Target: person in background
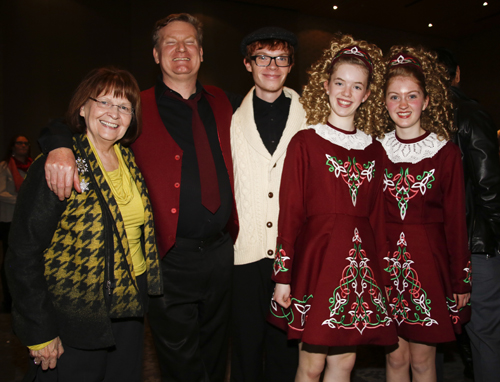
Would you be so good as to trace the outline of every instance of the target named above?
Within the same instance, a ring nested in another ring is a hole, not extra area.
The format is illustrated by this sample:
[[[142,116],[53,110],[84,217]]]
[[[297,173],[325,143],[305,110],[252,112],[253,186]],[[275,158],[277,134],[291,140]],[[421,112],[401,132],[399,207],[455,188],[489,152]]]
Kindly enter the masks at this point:
[[[236,203],[240,222],[240,230],[235,245],[235,263],[233,280],[231,362],[231,382],[294,381],[298,360],[298,346],[296,341],[288,341],[285,332],[268,323],[266,319],[275,284],[271,279],[276,244],[280,181],[288,143],[297,132],[305,127],[305,113],[296,92],[284,86],[286,79],[292,68],[297,41],[296,36],[290,31],[276,27],[265,27],[250,33],[241,41],[241,52],[245,58],[243,62],[247,71],[251,73],[255,84],[233,116],[231,127],[231,147],[234,167]]]
[[[454,109],[454,121],[458,130],[454,139],[461,150],[464,170],[468,240],[469,248],[472,254],[472,282],[471,304],[472,312],[471,319],[466,328],[472,347],[474,378],[475,382],[492,382],[498,380],[500,373],[500,286],[500,174],[499,147],[497,137],[497,128],[493,120],[480,104],[463,93],[459,87],[461,76],[460,66],[453,53],[445,49],[437,49],[438,60],[446,67],[451,80],[451,90]]]
[[[73,151],[77,159],[81,193],[74,192],[63,202],[46,185],[44,166],[47,157],[43,154],[34,162],[20,190],[10,232],[10,244],[6,259],[6,272],[13,299],[12,315],[14,331],[24,345],[28,346],[33,362],[29,372],[36,381],[69,381],[80,382],[141,381],[145,313],[148,305],[148,295],[158,295],[162,292],[159,260],[155,240],[153,214],[145,182],[128,147],[141,133],[141,109],[140,90],[134,77],[128,71],[112,68],[100,68],[92,71],[84,78],[74,93],[67,112],[67,122],[73,131]]]
[[[445,82],[446,75],[443,67],[436,62],[436,55],[421,48],[393,46],[387,55],[384,92],[388,123],[386,135],[380,140],[387,156],[382,176],[384,180],[383,187],[386,205],[386,224],[390,251],[386,256],[386,272],[390,275],[391,284],[388,290],[390,313],[397,326],[399,339],[398,348],[387,348],[387,382],[410,382],[410,370],[415,381],[436,381],[436,344],[453,341],[462,324],[468,321],[471,312],[467,306],[470,295],[470,255],[467,246],[462,164],[458,147],[450,141],[453,129],[451,104]]]
[[[296,382],[319,381],[324,370],[324,382],[348,382],[356,359],[356,346],[364,344],[391,345],[397,343],[396,329],[387,309],[384,286],[389,282],[384,277],[382,257],[387,253],[382,186],[382,170],[383,148],[371,135],[381,129],[380,118],[383,112],[380,94],[383,77],[382,52],[378,47],[365,41],[355,40],[350,35],[337,35],[309,72],[309,81],[304,90],[302,100],[310,128],[297,132],[288,146],[280,189],[277,248],[272,277],[276,284],[271,310],[270,321],[287,331],[288,338],[301,340]]]
[[[17,135],[12,138],[8,147],[5,159],[0,164],[0,241],[2,241],[3,256],[0,271],[0,277],[2,281],[3,300],[0,311],[7,313],[11,311],[12,300],[6,279],[5,268],[5,258],[8,247],[8,236],[19,189],[33,160],[30,156],[30,145],[28,139],[22,135]]]
[[[232,104],[225,92],[215,86],[204,86],[196,80],[203,59],[202,36],[202,24],[197,18],[185,13],[170,15],[156,22],[152,37],[152,55],[161,72],[154,86],[141,93],[143,133],[132,146],[137,163],[147,183],[155,218],[155,225],[164,284],[164,295],[151,299],[148,317],[156,347],[163,381],[196,382],[223,381],[226,371],[232,278],[234,263],[233,243],[239,229],[233,193],[233,173],[229,133],[232,114],[236,106]],[[73,185],[79,191],[79,184],[74,182],[75,159],[68,146],[64,127],[53,126],[52,133],[39,139],[43,152],[51,151],[47,159],[46,172],[48,185],[63,200]]]

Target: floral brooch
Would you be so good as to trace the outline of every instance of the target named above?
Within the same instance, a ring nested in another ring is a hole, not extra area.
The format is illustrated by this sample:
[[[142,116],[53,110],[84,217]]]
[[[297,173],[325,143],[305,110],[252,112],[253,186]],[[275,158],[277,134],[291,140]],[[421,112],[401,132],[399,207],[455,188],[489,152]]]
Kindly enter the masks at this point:
[[[78,172],[78,173],[83,175],[84,173],[88,172],[88,165],[86,162],[86,160],[79,157],[79,158],[76,159],[76,164]],[[89,190],[89,184],[91,184],[84,179],[83,178],[80,182],[80,187],[83,193],[84,192]]]

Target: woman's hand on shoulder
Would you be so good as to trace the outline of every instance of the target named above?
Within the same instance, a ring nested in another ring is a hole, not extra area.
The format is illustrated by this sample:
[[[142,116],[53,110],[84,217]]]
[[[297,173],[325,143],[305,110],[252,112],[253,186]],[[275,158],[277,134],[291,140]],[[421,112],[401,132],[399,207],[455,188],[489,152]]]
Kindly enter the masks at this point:
[[[64,352],[64,349],[61,341],[59,337],[57,337],[43,348],[39,350],[30,350],[30,356],[34,359],[34,363],[37,365],[41,364],[42,370],[47,370],[48,368],[53,369],[57,366],[57,361]]]
[[[275,287],[273,299],[281,306],[285,308],[288,308],[291,304],[291,289],[290,284],[283,284],[277,283]]]

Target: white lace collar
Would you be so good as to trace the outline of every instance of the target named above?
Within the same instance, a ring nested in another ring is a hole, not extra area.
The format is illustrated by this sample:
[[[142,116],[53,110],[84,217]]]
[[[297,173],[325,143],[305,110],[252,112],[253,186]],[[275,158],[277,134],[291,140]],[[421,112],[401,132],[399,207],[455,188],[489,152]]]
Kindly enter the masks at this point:
[[[317,134],[321,137],[330,142],[334,144],[342,147],[348,150],[354,149],[358,150],[362,150],[369,146],[372,142],[372,137],[368,135],[362,131],[358,130],[354,133],[345,133],[335,129],[327,125],[323,124],[316,124],[318,125],[309,126],[309,128],[314,129]]]
[[[446,145],[447,141],[445,140],[439,140],[435,133],[431,133],[424,138],[416,142],[410,143],[405,143],[397,139],[395,131],[386,133],[384,138],[379,139],[389,158],[394,163],[408,162],[414,164],[419,162],[424,159],[433,157],[440,149]]]

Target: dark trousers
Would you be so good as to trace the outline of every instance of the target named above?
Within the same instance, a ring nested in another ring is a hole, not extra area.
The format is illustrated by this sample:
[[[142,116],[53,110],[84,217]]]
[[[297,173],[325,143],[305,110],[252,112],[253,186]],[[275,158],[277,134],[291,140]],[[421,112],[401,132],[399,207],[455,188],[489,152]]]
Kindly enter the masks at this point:
[[[481,254],[472,254],[472,283],[471,304],[472,312],[471,321],[465,326],[470,339],[473,359],[474,375],[475,382],[491,382],[500,380],[500,254],[495,257],[489,258]]]
[[[269,259],[264,259],[253,263],[235,266],[233,281],[233,297],[232,301],[231,334],[232,339],[231,346],[231,382],[294,382],[298,364],[298,346],[297,341],[288,341],[285,332],[273,326],[266,321],[274,288],[274,284],[271,279],[273,261]]]
[[[111,326],[115,342],[115,346],[106,349],[90,350],[84,350],[68,346],[62,339],[64,352],[58,361],[55,369],[43,371],[40,366],[36,366],[36,382],[43,382],[141,382],[142,376],[142,365],[144,342],[144,317],[139,318],[113,319]],[[147,287],[146,274],[137,277],[143,299],[147,300]]]
[[[201,249],[183,245],[178,242],[166,255],[161,262],[164,286],[164,296],[150,298],[148,321],[151,326],[161,370],[162,381],[175,382],[223,382],[226,368],[232,273],[234,259],[232,239],[226,234],[210,246]]]

